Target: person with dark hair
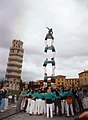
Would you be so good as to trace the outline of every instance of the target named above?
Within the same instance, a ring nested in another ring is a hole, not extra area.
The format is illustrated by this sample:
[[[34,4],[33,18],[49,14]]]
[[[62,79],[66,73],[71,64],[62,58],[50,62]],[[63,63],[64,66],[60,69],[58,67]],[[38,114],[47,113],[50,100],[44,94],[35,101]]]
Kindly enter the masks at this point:
[[[45,38],[45,40],[49,39],[47,38],[54,39],[53,35],[52,37],[53,33],[52,28],[45,27],[48,29],[48,33]]]
[[[5,91],[6,90],[2,89],[1,94],[2,97],[1,102],[1,112],[4,112],[5,111],[4,107],[5,109]]]
[[[51,45],[53,45],[54,40],[52,28],[51,29],[47,27],[46,27],[48,30],[48,32],[45,38],[45,43],[47,47],[47,39],[52,39]]]
[[[61,90],[61,107],[62,113],[64,116],[66,109],[66,96],[63,95],[67,93],[66,92],[63,87]]]
[[[54,101],[53,100],[54,96],[50,89],[48,89],[46,94],[44,96],[46,100],[47,112],[47,118],[49,118],[49,108],[50,110],[50,118],[54,117],[53,116],[53,103]]]
[[[57,116],[57,114],[59,114],[60,117],[62,115],[61,110],[61,95],[60,91],[56,88],[54,92],[54,96],[55,100],[54,104],[55,108],[55,116]],[[58,113],[57,112],[57,106],[58,108]]]
[[[79,108],[80,112],[83,112],[83,108],[82,101],[84,97],[84,94],[82,88],[78,88],[78,100]]]
[[[72,93],[70,89],[68,89],[66,93],[65,92],[64,97],[66,97],[66,107],[67,117],[69,117],[69,107],[71,109],[71,113],[73,117],[74,115],[72,102]]]
[[[28,102],[26,110],[26,113],[29,113],[30,112],[30,108],[32,95],[32,90],[29,90],[28,94],[27,92]]]
[[[22,101],[23,101],[25,96],[26,96],[27,92],[27,90],[26,92],[24,88],[23,87],[22,91],[21,91],[17,102],[16,109],[17,112],[20,112],[22,108],[20,107],[24,107],[21,105],[23,104]]]
[[[43,110],[42,101],[43,96],[40,89],[38,91],[37,99],[38,98],[37,102],[37,106],[38,110],[37,109],[38,115],[39,115],[43,114]]]
[[[5,107],[4,108],[5,110],[8,109],[8,95],[9,97],[8,91],[9,90],[5,89]]]

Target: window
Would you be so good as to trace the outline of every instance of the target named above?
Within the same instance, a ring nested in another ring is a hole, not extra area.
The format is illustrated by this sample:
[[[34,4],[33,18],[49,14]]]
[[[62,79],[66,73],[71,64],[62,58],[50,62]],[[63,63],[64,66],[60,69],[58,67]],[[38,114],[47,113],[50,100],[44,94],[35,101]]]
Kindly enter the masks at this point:
[[[14,42],[13,47],[15,47],[15,43]]]
[[[19,49],[20,48],[20,44],[18,44]]]
[[[57,83],[60,84],[60,82]]]
[[[19,50],[17,50],[17,53],[19,53]]]

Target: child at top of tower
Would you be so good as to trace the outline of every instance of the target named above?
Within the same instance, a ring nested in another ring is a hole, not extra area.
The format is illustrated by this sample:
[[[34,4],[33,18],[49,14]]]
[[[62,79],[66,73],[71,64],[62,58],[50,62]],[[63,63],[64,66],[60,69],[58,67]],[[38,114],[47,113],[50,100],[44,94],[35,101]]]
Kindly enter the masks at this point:
[[[52,28],[45,27],[49,30],[45,38],[45,40],[50,39],[52,39],[53,41],[54,37],[52,36],[53,34]]]

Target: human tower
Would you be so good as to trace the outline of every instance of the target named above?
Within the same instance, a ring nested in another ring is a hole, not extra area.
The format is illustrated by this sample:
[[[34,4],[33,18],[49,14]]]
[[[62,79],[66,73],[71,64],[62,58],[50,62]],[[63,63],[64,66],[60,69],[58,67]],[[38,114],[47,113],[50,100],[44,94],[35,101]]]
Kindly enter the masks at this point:
[[[47,26],[46,28],[48,29],[48,33],[46,34],[45,41],[45,47],[44,51],[46,55],[50,49],[52,53],[50,58],[47,58],[46,56],[44,63],[43,62],[44,74],[44,85],[48,86],[47,85],[48,79],[51,79],[51,82],[52,84],[55,83],[55,78],[56,80],[55,73],[55,55],[56,51],[54,45],[53,46],[54,40],[52,28],[50,30]],[[51,67],[52,71],[51,75],[49,75],[49,73],[47,71],[48,64],[51,64],[52,68]],[[48,40],[51,40],[50,45],[48,45]]]

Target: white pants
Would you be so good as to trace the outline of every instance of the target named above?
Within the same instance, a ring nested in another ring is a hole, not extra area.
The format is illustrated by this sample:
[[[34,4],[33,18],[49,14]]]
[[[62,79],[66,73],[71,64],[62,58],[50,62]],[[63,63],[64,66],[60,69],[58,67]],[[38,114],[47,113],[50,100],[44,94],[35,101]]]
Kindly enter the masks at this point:
[[[42,113],[46,114],[46,105],[45,100],[42,100],[42,105],[41,110],[41,114],[44,114]]]
[[[61,100],[61,102],[62,114],[64,114],[66,109],[65,110],[66,105],[65,100]]]
[[[34,114],[37,114],[38,112],[38,99],[36,99],[35,103]]]
[[[53,45],[54,41],[54,39],[50,39],[51,41],[51,45]],[[47,40],[45,40],[45,44],[47,47],[48,43],[47,45]]]
[[[41,113],[42,115],[42,99],[38,99],[37,101],[38,109],[38,114],[40,114]]]
[[[36,113],[35,109],[36,105],[36,101],[35,100],[31,100],[30,110],[30,114],[34,114],[32,113],[36,114],[35,111]]]
[[[72,116],[74,116],[73,108],[72,104],[68,105],[66,101],[66,104],[67,116],[69,116],[69,108],[70,106]]]
[[[44,73],[47,73],[47,71],[46,67],[43,67],[44,71]]]
[[[49,108],[50,110],[50,118],[54,117],[53,116],[53,109],[52,111],[53,104],[46,104],[47,106],[47,118],[49,118]]]
[[[4,109],[6,110],[8,107],[8,98],[5,98],[5,104]]]
[[[55,58],[55,56],[56,52],[52,52],[52,57]]]
[[[54,77],[55,74],[55,66],[52,66],[52,73]]]
[[[28,102],[26,110],[27,113],[31,112],[30,111],[31,100],[32,99],[28,98]]]

